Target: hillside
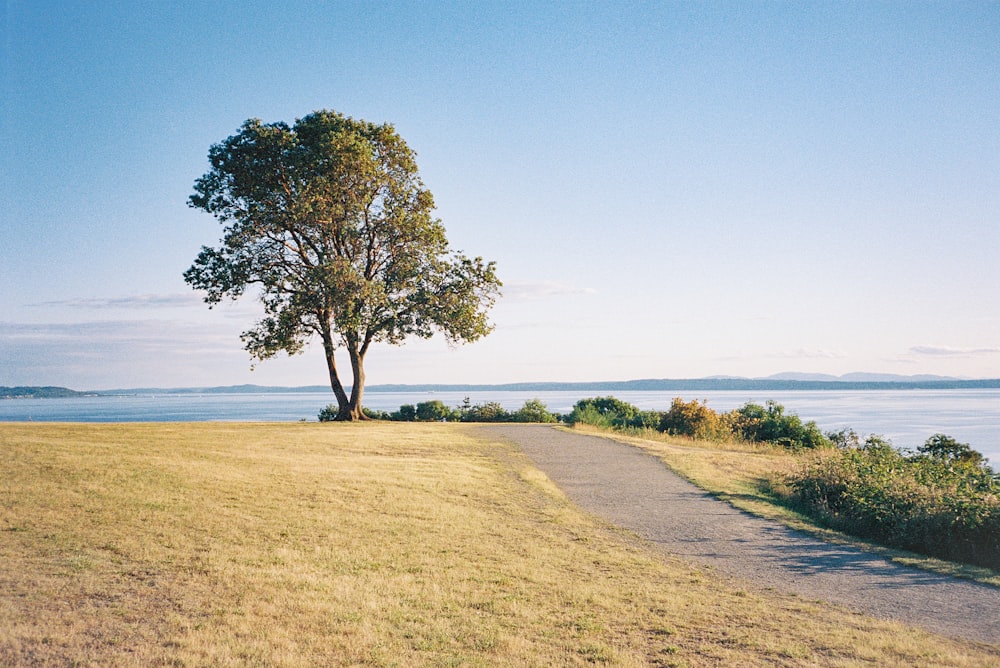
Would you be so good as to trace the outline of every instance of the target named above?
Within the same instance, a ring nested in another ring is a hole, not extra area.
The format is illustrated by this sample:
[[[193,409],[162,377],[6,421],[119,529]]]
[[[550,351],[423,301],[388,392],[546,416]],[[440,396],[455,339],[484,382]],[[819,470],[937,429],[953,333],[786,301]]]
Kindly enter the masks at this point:
[[[64,387],[50,386],[37,387],[33,386],[26,386],[12,387],[0,386],[0,399],[37,398],[64,398],[71,397],[88,396],[88,393],[79,392]]]
[[[494,391],[518,392],[541,391],[568,391],[602,393],[630,391],[768,391],[823,390],[1000,389],[1000,379],[964,379],[918,376],[883,376],[853,374],[828,380],[809,377],[794,378],[775,377],[765,378],[716,377],[691,379],[646,379],[619,381],[566,382],[522,382],[498,384],[377,384],[365,386],[366,392],[471,392]],[[329,392],[329,386],[317,385],[293,387],[283,386],[235,385],[233,386],[174,388],[140,388],[103,390],[95,393],[108,395],[127,394],[212,394]]]

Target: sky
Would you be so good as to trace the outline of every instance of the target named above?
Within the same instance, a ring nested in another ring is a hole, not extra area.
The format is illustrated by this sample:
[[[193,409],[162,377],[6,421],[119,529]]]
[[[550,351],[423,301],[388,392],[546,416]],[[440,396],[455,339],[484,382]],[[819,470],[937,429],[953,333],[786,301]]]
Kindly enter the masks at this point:
[[[208,309],[181,277],[203,246],[217,244],[223,229],[213,217],[186,206],[195,180],[208,170],[207,151],[251,118],[291,123],[314,110],[330,109],[373,122],[391,122],[413,150],[453,249],[496,261],[505,294],[492,311],[495,332],[475,343],[451,349],[442,337],[371,349],[366,363],[367,383],[487,383],[772,375],[779,372],[930,374],[975,378],[1000,378],[1000,4],[993,2],[153,2],[2,0],[0,100],[0,385],[59,385],[81,390],[231,385],[311,385],[328,383],[320,346],[253,365],[238,336],[262,313],[252,299]]]

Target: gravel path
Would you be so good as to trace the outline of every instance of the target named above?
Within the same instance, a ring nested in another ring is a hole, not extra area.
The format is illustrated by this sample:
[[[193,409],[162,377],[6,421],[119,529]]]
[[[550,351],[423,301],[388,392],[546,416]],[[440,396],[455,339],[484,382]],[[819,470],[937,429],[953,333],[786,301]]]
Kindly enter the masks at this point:
[[[664,463],[640,449],[601,437],[575,434],[540,425],[493,425],[480,427],[488,436],[513,441],[580,507],[647,538],[668,553],[682,556],[761,587],[796,593],[810,600],[823,600],[880,617],[893,619],[953,637],[1000,644],[1000,589],[906,567],[854,548],[827,543],[777,523],[747,514],[715,499],[671,471]]]

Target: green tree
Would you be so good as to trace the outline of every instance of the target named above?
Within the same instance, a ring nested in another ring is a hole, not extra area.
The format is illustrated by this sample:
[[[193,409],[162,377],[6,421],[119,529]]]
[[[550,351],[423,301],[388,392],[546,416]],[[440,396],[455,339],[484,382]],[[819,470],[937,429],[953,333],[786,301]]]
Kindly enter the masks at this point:
[[[391,125],[356,120],[332,111],[317,111],[291,125],[249,119],[236,134],[209,149],[210,170],[196,181],[189,205],[214,215],[225,228],[219,248],[204,247],[183,278],[194,288],[203,291],[210,308],[225,298],[237,299],[252,287],[263,305],[264,317],[240,337],[253,359],[265,360],[282,351],[296,355],[313,336],[322,340],[331,387],[338,403],[337,420],[363,419],[364,361],[372,343],[400,344],[410,336],[428,338],[437,330],[452,343],[472,342],[492,331],[486,315],[500,292],[494,264],[450,250],[441,221],[433,217],[434,198],[419,178],[414,153]],[[335,350],[346,348],[353,376],[349,398],[335,364]]]

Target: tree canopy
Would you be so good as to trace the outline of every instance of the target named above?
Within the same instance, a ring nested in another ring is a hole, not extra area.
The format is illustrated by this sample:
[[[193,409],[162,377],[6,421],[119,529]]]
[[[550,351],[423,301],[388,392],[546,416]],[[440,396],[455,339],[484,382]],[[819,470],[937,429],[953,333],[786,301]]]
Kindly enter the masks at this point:
[[[240,337],[253,359],[266,360],[281,351],[296,355],[313,336],[322,340],[331,386],[339,404],[338,420],[363,419],[364,360],[372,343],[401,344],[408,336],[427,338],[440,331],[451,344],[474,341],[493,330],[486,317],[501,288],[493,263],[450,250],[441,221],[433,216],[434,199],[419,177],[414,153],[390,124],[374,124],[323,109],[296,121],[293,126],[248,119],[236,134],[209,149],[210,170],[197,180],[188,204],[214,215],[225,228],[219,247],[204,247],[183,278],[194,288],[203,291],[210,307],[226,298],[237,299],[253,286],[265,315]],[[340,348],[346,349],[354,375],[349,398],[340,377],[333,354]]]

